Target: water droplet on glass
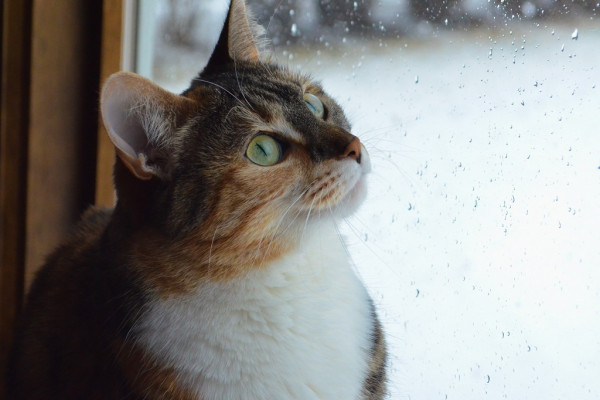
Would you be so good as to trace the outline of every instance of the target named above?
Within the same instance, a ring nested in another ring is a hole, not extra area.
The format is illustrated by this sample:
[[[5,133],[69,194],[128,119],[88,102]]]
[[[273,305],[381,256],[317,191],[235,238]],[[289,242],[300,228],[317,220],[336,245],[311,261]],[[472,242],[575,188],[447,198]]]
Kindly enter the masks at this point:
[[[577,40],[578,38],[578,30],[576,27],[575,30],[572,32],[571,37],[572,40]]]
[[[290,29],[292,36],[297,36],[298,34],[298,29],[296,23],[294,23],[291,25],[291,29]]]
[[[416,75],[414,80],[415,84],[418,84],[419,82],[419,77],[420,76]]]

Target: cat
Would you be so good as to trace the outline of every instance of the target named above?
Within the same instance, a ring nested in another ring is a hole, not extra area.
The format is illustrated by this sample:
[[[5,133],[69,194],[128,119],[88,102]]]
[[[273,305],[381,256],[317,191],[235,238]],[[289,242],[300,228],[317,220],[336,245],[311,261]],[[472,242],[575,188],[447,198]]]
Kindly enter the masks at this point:
[[[355,274],[335,222],[352,213],[364,198],[370,163],[366,149],[353,134],[340,106],[313,80],[272,63],[257,49],[256,28],[243,0],[232,0],[221,34],[207,65],[182,94],[176,95],[133,73],[118,72],[105,82],[100,99],[102,118],[117,152],[113,176],[118,200],[114,209],[89,208],[72,237],[50,257],[35,278],[16,332],[7,378],[9,399],[348,399],[377,400],[386,397],[386,350],[384,337],[372,300]]]

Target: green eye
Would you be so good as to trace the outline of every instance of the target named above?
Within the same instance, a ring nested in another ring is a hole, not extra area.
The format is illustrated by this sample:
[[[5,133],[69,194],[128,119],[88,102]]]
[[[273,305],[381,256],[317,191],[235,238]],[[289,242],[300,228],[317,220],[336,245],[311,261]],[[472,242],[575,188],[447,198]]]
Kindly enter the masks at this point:
[[[263,166],[271,166],[281,161],[282,155],[281,145],[269,135],[262,134],[255,137],[250,143],[246,152],[247,157],[255,164]]]
[[[319,119],[323,119],[324,115],[324,108],[323,104],[320,99],[316,96],[310,93],[304,93],[304,100],[307,106],[312,113]]]

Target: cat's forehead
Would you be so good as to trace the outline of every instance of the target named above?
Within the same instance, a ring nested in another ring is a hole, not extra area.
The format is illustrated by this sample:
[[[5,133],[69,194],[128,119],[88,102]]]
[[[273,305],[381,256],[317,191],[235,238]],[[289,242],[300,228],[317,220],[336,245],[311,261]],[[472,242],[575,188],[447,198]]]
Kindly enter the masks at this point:
[[[218,91],[224,96],[230,96],[238,100],[261,100],[282,102],[296,100],[301,97],[304,92],[308,90],[316,94],[323,95],[323,90],[319,84],[308,76],[303,74],[293,72],[287,69],[275,65],[261,64],[256,65],[240,63],[241,64],[233,64],[217,73],[205,74],[201,73],[198,77],[193,80],[190,88],[186,93],[193,93],[194,89],[201,87],[209,87]]]
[[[255,65],[232,65],[220,71],[207,74],[201,74],[192,81],[192,85],[183,95],[196,99],[200,102],[206,104],[207,90],[210,94],[210,102],[222,111],[224,120],[234,118],[240,121],[245,121],[253,131],[274,131],[300,143],[306,143],[306,136],[301,133],[307,126],[306,116],[307,112],[303,97],[307,92],[318,96],[333,109],[337,109],[334,101],[326,95],[320,84],[307,75],[296,73],[278,66],[261,64]]]

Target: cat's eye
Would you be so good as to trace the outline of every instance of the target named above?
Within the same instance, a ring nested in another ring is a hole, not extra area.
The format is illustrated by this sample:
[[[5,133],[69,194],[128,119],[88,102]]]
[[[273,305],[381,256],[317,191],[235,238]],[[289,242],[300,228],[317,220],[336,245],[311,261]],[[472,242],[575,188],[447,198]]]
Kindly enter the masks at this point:
[[[309,109],[317,118],[322,119],[324,118],[325,110],[323,104],[320,99],[316,96],[310,93],[304,93],[304,99],[305,103]]]
[[[263,166],[270,166],[276,164],[282,160],[282,149],[280,143],[270,136],[265,134],[262,134],[255,137],[250,143],[246,152],[246,156],[255,164]]]

